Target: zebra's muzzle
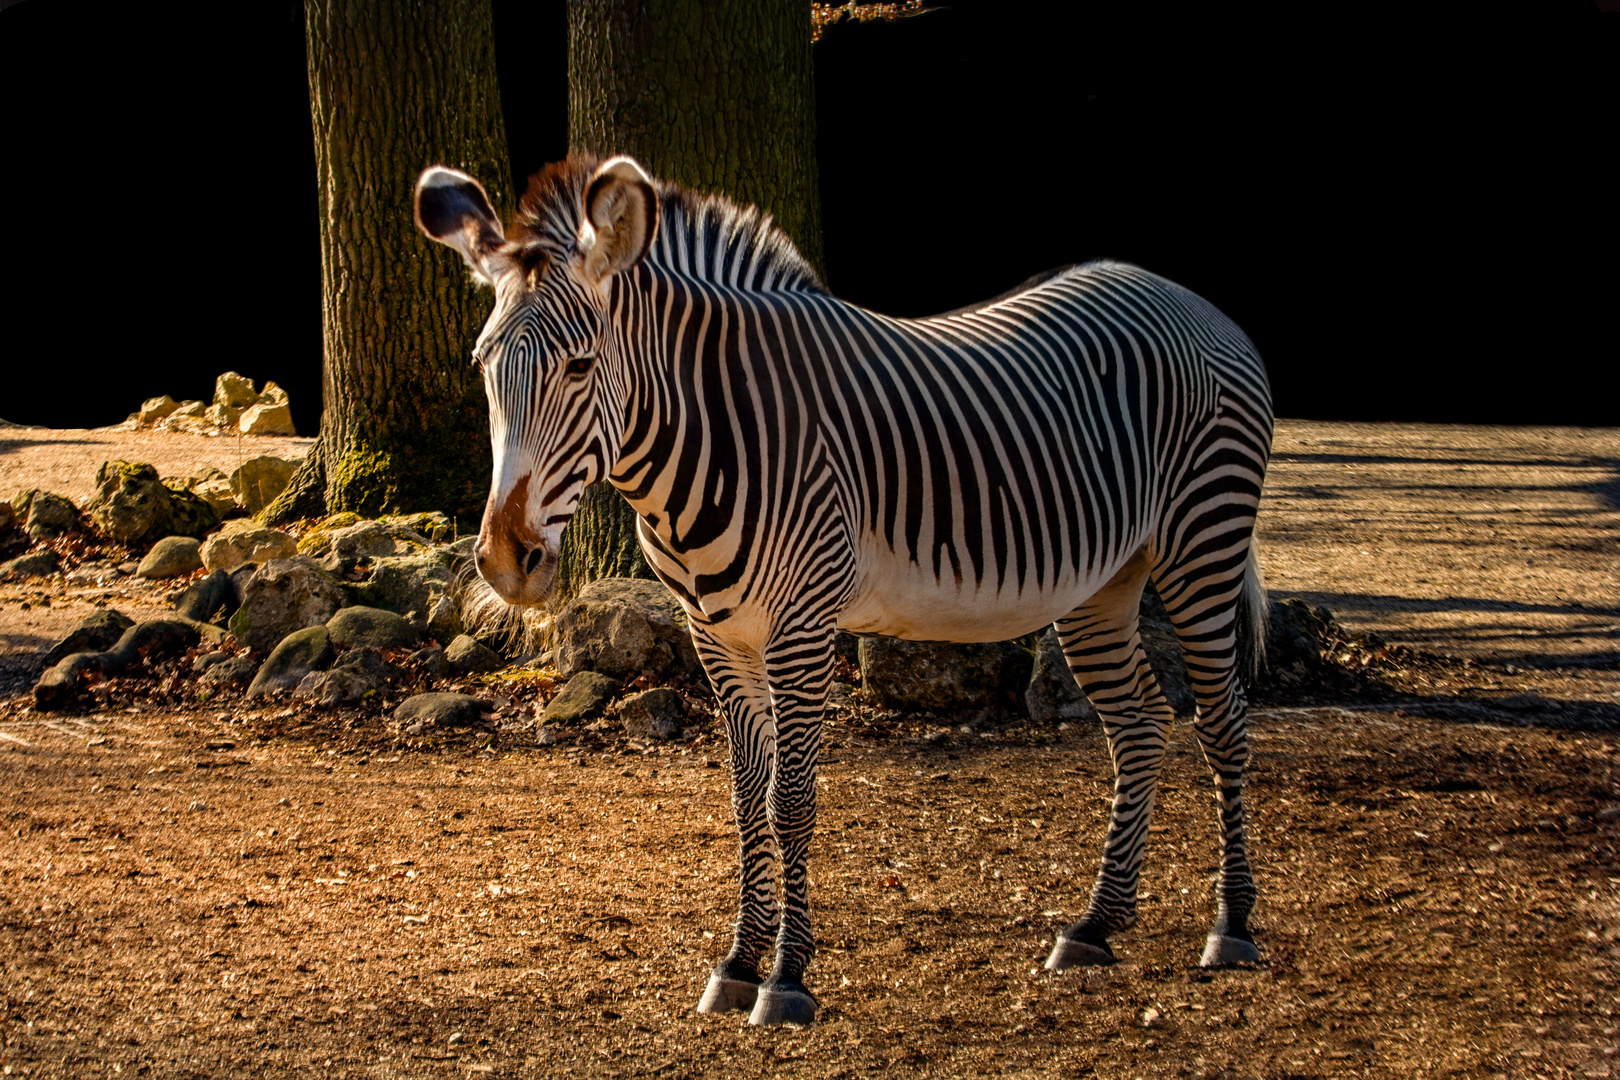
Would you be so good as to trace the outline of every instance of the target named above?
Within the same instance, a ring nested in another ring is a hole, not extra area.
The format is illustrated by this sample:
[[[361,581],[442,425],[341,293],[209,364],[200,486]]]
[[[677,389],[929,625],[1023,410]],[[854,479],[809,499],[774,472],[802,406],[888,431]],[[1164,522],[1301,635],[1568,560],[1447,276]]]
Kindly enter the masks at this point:
[[[551,593],[558,567],[557,553],[542,541],[534,546],[512,537],[491,537],[486,534],[480,537],[474,548],[474,561],[480,576],[508,603],[521,606],[532,606],[544,603]]]

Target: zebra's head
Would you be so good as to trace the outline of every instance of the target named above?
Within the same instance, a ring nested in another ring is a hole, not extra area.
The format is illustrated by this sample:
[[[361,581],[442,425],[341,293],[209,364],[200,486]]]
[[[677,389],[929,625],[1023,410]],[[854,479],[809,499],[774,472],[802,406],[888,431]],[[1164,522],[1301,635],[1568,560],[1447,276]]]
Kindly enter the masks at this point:
[[[415,219],[426,236],[458,249],[478,279],[494,287],[496,303],[472,356],[482,370],[489,402],[494,463],[492,485],[474,554],[479,573],[510,604],[531,605],[546,601],[556,575],[561,538],[585,487],[606,476],[619,455],[626,373],[608,317],[613,278],[633,268],[649,250],[658,222],[658,194],[651,180],[633,160],[619,156],[587,171],[574,162],[548,168],[531,182],[513,238],[507,239],[483,187],[468,175],[446,167],[431,167],[420,176],[415,199]]]

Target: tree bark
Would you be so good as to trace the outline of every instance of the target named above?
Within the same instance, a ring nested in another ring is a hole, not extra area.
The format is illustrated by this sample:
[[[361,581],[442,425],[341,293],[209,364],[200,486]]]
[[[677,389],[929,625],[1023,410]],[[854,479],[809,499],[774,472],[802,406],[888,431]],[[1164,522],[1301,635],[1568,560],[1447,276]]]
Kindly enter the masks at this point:
[[[281,521],[348,509],[369,516],[392,511],[435,510],[476,517],[488,490],[491,466],[487,406],[481,381],[469,362],[471,349],[493,301],[488,291],[475,288],[459,257],[419,235],[412,218],[413,185],[423,168],[436,163],[456,166],[484,181],[498,211],[511,206],[506,143],[497,83],[490,0],[419,0],[407,5],[359,0],[304,0],[307,59],[316,155],[323,267],[324,409],[318,441],[286,492],[265,513],[266,520]]]
[[[570,149],[635,157],[653,176],[768,210],[819,273],[823,265],[817,166],[810,4],[801,0],[568,0]],[[565,534],[560,556],[559,589],[564,598],[604,576],[652,576],[634,543],[634,514],[622,498],[605,484],[587,494]]]

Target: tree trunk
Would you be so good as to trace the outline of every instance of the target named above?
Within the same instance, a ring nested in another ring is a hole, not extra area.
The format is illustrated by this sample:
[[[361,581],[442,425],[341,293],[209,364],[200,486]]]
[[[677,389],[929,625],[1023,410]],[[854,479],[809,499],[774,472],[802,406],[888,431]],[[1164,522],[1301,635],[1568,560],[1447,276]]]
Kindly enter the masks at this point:
[[[573,150],[632,155],[655,177],[767,209],[819,273],[823,264],[817,165],[810,4],[804,0],[569,0],[569,144]],[[634,543],[634,514],[617,492],[605,486],[588,494],[564,535],[558,586],[565,598],[593,579],[617,575],[651,576]]]
[[[318,441],[288,489],[264,514],[277,522],[348,509],[369,516],[391,511],[438,510],[476,520],[490,483],[491,457],[485,391],[468,358],[493,297],[474,287],[459,258],[418,234],[411,212],[415,180],[425,166],[446,163],[483,179],[498,210],[509,207],[507,151],[497,83],[490,0],[421,0],[411,5],[345,0],[304,0],[307,57],[316,153],[323,266],[324,409]]]

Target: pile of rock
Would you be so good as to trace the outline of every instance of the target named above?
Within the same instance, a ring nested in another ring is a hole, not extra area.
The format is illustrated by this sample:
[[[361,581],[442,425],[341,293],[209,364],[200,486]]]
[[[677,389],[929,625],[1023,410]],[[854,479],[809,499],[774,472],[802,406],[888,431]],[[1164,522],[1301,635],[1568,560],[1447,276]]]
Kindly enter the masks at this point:
[[[256,390],[251,380],[235,372],[227,372],[217,377],[213,402],[206,406],[199,399],[177,402],[167,395],[148,399],[127,421],[132,428],[182,432],[212,436],[224,433],[287,436],[295,435],[287,393],[273,382],[266,382],[262,390]]]

